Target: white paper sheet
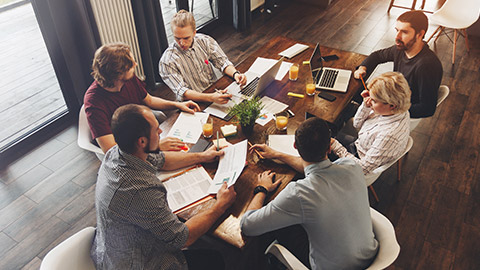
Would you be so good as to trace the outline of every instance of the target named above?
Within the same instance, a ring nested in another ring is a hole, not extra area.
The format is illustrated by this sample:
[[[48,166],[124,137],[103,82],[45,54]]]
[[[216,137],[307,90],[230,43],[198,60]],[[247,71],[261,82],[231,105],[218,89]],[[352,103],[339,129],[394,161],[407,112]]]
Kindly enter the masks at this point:
[[[261,98],[261,101],[264,106],[260,116],[256,121],[256,123],[261,125],[263,126],[275,117],[272,116],[284,110],[288,107],[288,105],[271,98],[266,96],[265,96]]]
[[[216,194],[223,183],[223,182],[227,182],[229,187],[234,184],[242,172],[245,165],[247,152],[247,139],[238,143],[225,148],[222,150],[226,153],[220,158],[218,167],[212,183],[208,191],[211,194]]]
[[[261,57],[257,57],[257,58],[254,62],[250,67],[248,71],[249,71],[259,75],[256,76],[260,76],[262,75],[278,61],[279,60],[265,58]],[[278,80],[282,80],[289,70],[292,63],[287,62],[283,61],[276,75],[275,79]]]
[[[193,114],[181,112],[176,121],[168,133],[166,137],[174,137],[180,139],[186,143],[191,143],[195,144],[198,140],[202,132],[201,119],[207,119],[209,115],[208,113],[197,112]]]
[[[167,190],[167,201],[172,211],[176,211],[209,195],[208,190],[212,182],[212,179],[203,167],[199,166],[192,169],[186,169],[184,168],[178,171],[170,172],[162,172],[157,174],[157,177],[164,182],[163,183]]]
[[[270,134],[268,138],[268,144],[271,148],[280,152],[298,157],[300,156],[297,149],[294,148],[295,135],[286,135]]]

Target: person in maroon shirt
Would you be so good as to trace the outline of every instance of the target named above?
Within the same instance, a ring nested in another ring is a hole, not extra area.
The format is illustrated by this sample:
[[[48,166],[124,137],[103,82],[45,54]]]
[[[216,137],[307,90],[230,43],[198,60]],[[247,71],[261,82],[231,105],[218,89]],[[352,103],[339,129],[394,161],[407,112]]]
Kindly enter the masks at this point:
[[[137,65],[132,54],[130,47],[125,44],[117,43],[104,45],[97,50],[94,57],[92,65],[92,75],[95,80],[90,86],[84,97],[84,105],[87,118],[93,139],[98,143],[104,153],[116,144],[110,126],[110,122],[113,114],[118,107],[128,104],[134,104],[145,105],[154,110],[160,110],[179,109],[186,112],[193,113],[196,111],[200,111],[200,107],[193,101],[180,102],[175,102],[152,96],[146,92],[144,83],[134,74],[134,69]],[[165,138],[160,141],[160,149],[164,151],[175,150],[180,150],[185,144],[178,139],[174,138]]]

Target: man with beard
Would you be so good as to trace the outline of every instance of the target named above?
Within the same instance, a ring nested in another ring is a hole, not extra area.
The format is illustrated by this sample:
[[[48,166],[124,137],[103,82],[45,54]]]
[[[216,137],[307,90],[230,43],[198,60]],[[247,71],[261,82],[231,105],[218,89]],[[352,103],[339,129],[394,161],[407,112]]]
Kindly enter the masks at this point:
[[[402,73],[408,82],[412,92],[411,97],[411,107],[409,111],[411,118],[422,118],[432,116],[435,111],[437,102],[438,90],[442,79],[443,71],[442,66],[440,61],[433,51],[430,50],[427,44],[423,39],[428,27],[428,19],[422,11],[409,11],[400,15],[396,22],[395,29],[397,33],[394,46],[376,51],[366,58],[354,73],[356,79],[370,75],[378,64],[394,61],[394,70]]]
[[[189,246],[205,233],[235,200],[236,194],[233,187],[228,188],[225,182],[218,192],[216,200],[212,207],[201,212],[184,223],[170,210],[167,200],[167,192],[164,185],[156,176],[157,170],[173,170],[204,162],[211,162],[223,154],[222,150],[218,151],[213,147],[201,153],[163,152],[159,151],[159,135],[162,131],[153,113],[147,106],[130,104],[119,107],[113,115],[111,124],[113,135],[117,144],[107,152],[98,173],[95,197],[97,224],[96,233],[91,249],[91,255],[97,269],[224,269],[224,263],[220,254],[212,250],[181,250],[181,248]]]

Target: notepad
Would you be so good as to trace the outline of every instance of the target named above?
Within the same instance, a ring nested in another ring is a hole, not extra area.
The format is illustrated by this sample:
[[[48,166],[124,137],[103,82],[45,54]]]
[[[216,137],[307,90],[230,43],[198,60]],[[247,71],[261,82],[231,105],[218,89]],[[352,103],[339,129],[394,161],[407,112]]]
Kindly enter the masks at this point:
[[[294,147],[295,137],[294,135],[284,135],[270,134],[268,138],[268,144],[271,148],[280,152],[298,157],[300,156],[297,149]]]
[[[278,54],[281,56],[283,56],[288,58],[292,58],[307,49],[309,46],[302,44],[298,43],[294,45],[283,51]]]

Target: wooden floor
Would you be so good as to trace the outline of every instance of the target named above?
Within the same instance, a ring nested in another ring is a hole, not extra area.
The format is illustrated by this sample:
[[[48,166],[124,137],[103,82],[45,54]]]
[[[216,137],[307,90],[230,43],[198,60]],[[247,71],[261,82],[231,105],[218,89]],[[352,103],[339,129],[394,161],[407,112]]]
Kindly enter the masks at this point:
[[[2,81],[0,88],[0,148],[27,132],[49,120],[67,109],[42,36],[31,5],[30,3],[0,13],[0,56],[2,63],[0,70],[0,77]]]
[[[464,41],[460,38],[457,50],[457,63],[453,68],[450,61],[452,45],[445,37],[437,42],[436,51],[443,64],[444,70],[443,84],[450,86],[451,93],[438,109],[434,117],[422,121],[412,134],[414,145],[404,165],[402,181],[397,183],[394,167],[385,172],[374,185],[381,202],[370,204],[389,218],[394,225],[401,248],[400,256],[389,269],[480,269],[480,106],[479,76],[480,58],[480,39],[472,37],[470,41],[471,51],[466,54]],[[95,225],[94,194],[96,175],[100,163],[95,156],[78,148],[76,144],[76,128],[74,123],[71,128],[54,137],[12,164],[0,173],[0,269],[38,269],[42,259],[51,248],[83,227]],[[393,28],[396,17],[405,10],[393,8],[390,15],[385,13],[390,0],[335,0],[328,10],[317,9],[292,1],[280,1],[280,7],[275,10],[273,15],[256,14],[250,30],[240,33],[227,26],[219,27],[213,34],[232,61],[236,64],[274,36],[282,35],[309,42],[319,42],[323,45],[368,54],[375,49],[392,45],[395,32]],[[241,251],[208,238],[201,241],[197,246],[210,246],[219,249],[225,256],[228,269],[264,269],[264,260],[261,254],[268,239],[260,238],[246,250]],[[432,24],[429,33],[435,28]]]

